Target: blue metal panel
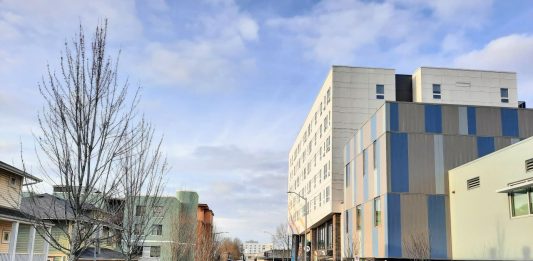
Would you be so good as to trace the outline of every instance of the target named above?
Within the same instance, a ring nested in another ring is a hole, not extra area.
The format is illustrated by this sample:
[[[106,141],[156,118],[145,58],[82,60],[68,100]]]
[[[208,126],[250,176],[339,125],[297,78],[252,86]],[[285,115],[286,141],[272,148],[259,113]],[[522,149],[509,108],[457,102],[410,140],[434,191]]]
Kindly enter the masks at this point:
[[[462,106],[458,108],[459,127],[459,134],[463,135],[467,135],[468,133],[468,125],[467,108]]]
[[[494,143],[494,138],[492,137],[477,137],[477,141],[478,157],[482,157],[493,152],[494,152],[495,148]]]
[[[447,259],[447,236],[446,223],[445,200],[445,195],[428,195],[428,223],[429,229],[430,251],[430,257],[432,258]]]
[[[373,141],[377,139],[377,135],[376,122],[376,114],[374,114],[371,118],[371,141]]]
[[[389,112],[390,112],[389,117],[389,121],[390,123],[389,128],[390,126],[390,131],[398,131],[399,129],[399,117],[398,104],[396,103],[390,103]]]
[[[406,133],[390,133],[390,150],[389,155],[391,163],[391,169],[390,167],[391,175],[390,179],[391,181],[391,192],[409,192],[409,178],[408,151],[408,137]]]
[[[351,159],[350,154],[350,148],[351,142],[347,142],[349,143],[345,144],[345,151],[344,164],[347,164],[350,160]]]
[[[387,223],[388,233],[387,235],[388,239],[386,242],[387,246],[386,246],[388,257],[402,257],[402,243],[401,210],[401,202],[399,194],[387,194]]]
[[[518,113],[516,109],[505,108],[501,108],[501,117],[502,135],[505,136],[518,137],[519,135],[518,118]]]
[[[470,135],[474,135],[477,133],[476,124],[476,108],[474,107],[468,107],[467,109],[468,127],[468,134]]]
[[[427,104],[424,106],[425,110],[425,131],[431,133],[442,133],[442,115],[441,106],[439,105],[433,105]]]

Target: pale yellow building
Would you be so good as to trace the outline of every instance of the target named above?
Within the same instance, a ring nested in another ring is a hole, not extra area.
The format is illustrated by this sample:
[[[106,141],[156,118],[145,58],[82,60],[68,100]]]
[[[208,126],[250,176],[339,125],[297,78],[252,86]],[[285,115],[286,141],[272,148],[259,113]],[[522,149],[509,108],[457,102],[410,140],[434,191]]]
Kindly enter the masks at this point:
[[[452,254],[452,258],[456,260],[533,260],[533,138],[529,138],[475,160],[449,171],[449,184]]]

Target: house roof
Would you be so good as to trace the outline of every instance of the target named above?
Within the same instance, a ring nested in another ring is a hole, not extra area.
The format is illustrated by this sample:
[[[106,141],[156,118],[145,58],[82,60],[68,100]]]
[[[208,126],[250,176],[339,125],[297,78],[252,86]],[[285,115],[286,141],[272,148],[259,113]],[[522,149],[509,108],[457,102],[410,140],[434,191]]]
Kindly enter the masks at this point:
[[[121,253],[117,251],[111,250],[112,249],[101,248],[99,253],[95,255],[95,251],[94,247],[89,247],[82,252],[79,258],[79,260],[125,260],[125,256]],[[95,257],[96,255],[96,259],[94,259]]]
[[[2,161],[0,161],[0,169],[4,170],[10,173],[26,178],[30,179],[37,182],[42,182],[42,180],[28,173],[10,165]]]

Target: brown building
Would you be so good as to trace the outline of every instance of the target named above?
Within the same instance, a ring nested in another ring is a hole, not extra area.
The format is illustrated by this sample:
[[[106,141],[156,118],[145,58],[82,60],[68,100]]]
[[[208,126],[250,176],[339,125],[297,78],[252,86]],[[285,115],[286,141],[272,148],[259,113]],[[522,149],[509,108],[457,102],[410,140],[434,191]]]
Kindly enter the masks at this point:
[[[213,222],[214,214],[207,204],[198,203],[197,212],[197,234],[195,254],[195,260],[199,261],[210,260],[214,258],[216,248],[214,235]]]

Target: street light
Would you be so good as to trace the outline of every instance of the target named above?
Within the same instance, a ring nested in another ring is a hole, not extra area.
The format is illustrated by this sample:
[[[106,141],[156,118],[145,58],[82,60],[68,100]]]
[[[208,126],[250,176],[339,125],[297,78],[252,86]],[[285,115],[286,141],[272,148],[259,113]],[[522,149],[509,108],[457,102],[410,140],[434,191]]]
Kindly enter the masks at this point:
[[[271,233],[267,231],[263,231],[263,232],[268,234],[272,236],[272,244],[271,253],[274,261],[274,241],[275,237],[274,234]]]
[[[307,261],[307,255],[306,251],[307,243],[306,235],[307,229],[307,217],[308,213],[307,208],[307,198],[303,196],[298,193],[291,191],[286,192],[289,194],[294,194],[303,199],[305,204],[304,207],[305,213],[304,211],[305,216],[305,220],[304,227],[305,225],[304,234],[304,245],[303,249],[304,257],[304,261]]]

